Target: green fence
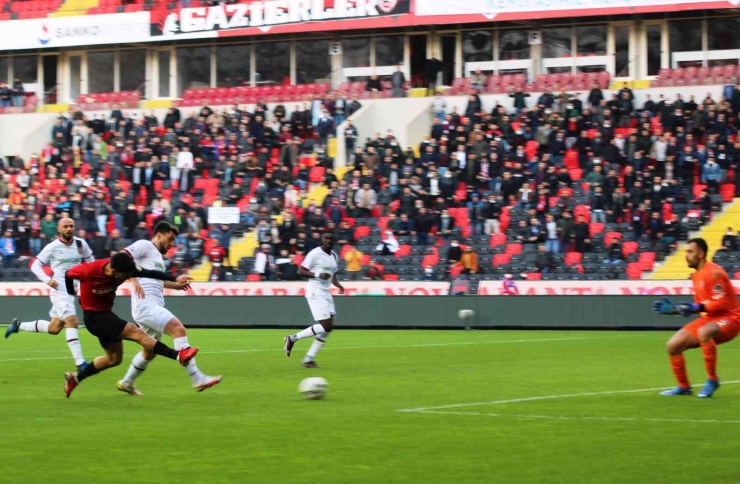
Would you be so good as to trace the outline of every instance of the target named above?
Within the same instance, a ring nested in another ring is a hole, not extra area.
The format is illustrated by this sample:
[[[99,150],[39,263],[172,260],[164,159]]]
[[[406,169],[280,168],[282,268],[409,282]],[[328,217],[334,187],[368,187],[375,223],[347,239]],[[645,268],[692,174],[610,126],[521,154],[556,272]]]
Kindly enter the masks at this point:
[[[338,326],[365,328],[393,327],[398,328],[542,328],[604,329],[613,328],[628,329],[651,328],[669,329],[679,327],[686,321],[681,318],[655,315],[652,311],[653,296],[532,296],[510,297],[485,296],[373,297],[335,297]],[[305,298],[296,296],[276,297],[247,296],[221,297],[166,297],[166,306],[188,326],[219,327],[304,327],[311,322],[311,315]],[[3,322],[8,322],[15,316],[25,321],[48,318],[50,303],[46,297],[2,297]],[[115,310],[119,316],[131,320],[130,297],[117,297]],[[465,321],[460,321],[458,311],[463,309],[474,310],[475,316]]]

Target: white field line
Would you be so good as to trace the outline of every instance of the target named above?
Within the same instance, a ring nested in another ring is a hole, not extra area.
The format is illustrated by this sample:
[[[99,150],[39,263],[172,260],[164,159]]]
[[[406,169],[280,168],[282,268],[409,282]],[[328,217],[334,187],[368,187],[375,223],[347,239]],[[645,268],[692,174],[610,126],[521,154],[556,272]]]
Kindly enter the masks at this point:
[[[497,405],[535,401],[583,397],[590,396],[636,393],[658,391],[667,389],[666,387],[658,387],[654,388],[649,388],[629,390],[622,390],[571,394],[549,395],[485,402],[463,403],[429,407],[425,407],[410,409],[405,409],[397,410],[397,412],[416,413],[428,413],[432,411],[479,406]],[[740,380],[720,382],[723,385],[736,384],[740,383]]]
[[[542,339],[529,339],[494,341],[470,342],[435,343],[408,345],[371,345],[367,346],[325,347],[322,351],[333,350],[381,349],[406,348],[419,348],[453,346],[504,344],[570,341],[604,339],[606,338],[544,338]],[[269,349],[254,349],[211,351],[200,351],[199,354],[231,354],[248,353],[271,352],[283,351],[282,348],[273,348]],[[27,361],[62,360],[69,359],[69,356],[59,357],[0,358],[0,363],[4,362]],[[63,350],[50,350],[43,353],[51,353],[60,352]],[[43,352],[38,350],[24,351],[30,353]]]
[[[504,414],[473,412],[441,411],[428,410],[414,412],[424,414],[453,415],[465,415],[520,419],[562,420],[614,421],[635,422],[655,422],[678,423],[727,423],[740,424],[740,420],[691,419],[663,418],[642,418],[620,417],[598,416],[569,416],[547,415],[519,414]]]

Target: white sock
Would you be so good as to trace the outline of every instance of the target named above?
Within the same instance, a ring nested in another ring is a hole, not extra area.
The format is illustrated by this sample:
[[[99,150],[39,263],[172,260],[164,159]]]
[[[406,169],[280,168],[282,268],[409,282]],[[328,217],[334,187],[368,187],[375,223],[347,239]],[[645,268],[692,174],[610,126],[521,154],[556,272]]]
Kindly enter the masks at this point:
[[[324,345],[330,333],[319,333],[314,340],[302,362],[308,362],[313,361],[315,357]]]
[[[50,325],[50,321],[40,320],[36,320],[38,321],[21,323],[19,326],[19,331],[35,332],[44,333],[48,333],[48,329]]]
[[[198,384],[206,377],[198,368],[194,357],[190,362],[186,369],[190,377],[193,384]],[[182,337],[173,339],[175,351],[179,351],[182,349],[190,347],[187,337]]]
[[[123,380],[129,383],[133,383],[137,377],[141,375],[147,368],[151,361],[146,360],[143,355],[143,352],[138,352],[134,357],[125,376]]]
[[[321,324],[315,324],[303,330],[296,334],[289,336],[293,342],[303,339],[311,337],[318,336],[318,335],[326,332]]]
[[[78,366],[86,362],[83,356],[77,328],[65,328],[65,335],[67,342],[69,348],[75,361],[75,365]]]

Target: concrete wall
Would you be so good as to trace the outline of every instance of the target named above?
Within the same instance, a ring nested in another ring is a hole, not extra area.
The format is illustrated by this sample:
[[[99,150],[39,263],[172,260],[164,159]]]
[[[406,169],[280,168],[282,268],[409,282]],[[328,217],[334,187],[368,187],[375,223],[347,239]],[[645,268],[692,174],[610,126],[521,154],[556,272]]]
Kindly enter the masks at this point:
[[[484,296],[414,296],[366,297],[335,297],[338,327],[459,328],[470,327],[486,329],[507,328],[639,329],[644,328],[672,329],[683,324],[688,320],[655,315],[652,310],[653,296],[524,296],[518,297]],[[305,298],[298,296],[270,297],[252,296],[216,297],[203,296],[199,297],[166,297],[166,306],[188,326],[227,327],[304,327],[311,322],[310,312]],[[29,320],[44,318],[51,306],[46,297],[2,297],[4,321],[9,321],[14,317]],[[121,317],[131,320],[130,299],[126,297],[117,297],[115,310]],[[463,322],[457,317],[460,309],[475,310],[475,316]]]
[[[20,154],[23,159],[28,159],[32,153],[39,153],[51,139],[51,132],[54,122],[58,115],[45,113],[30,113],[28,114],[16,114],[0,116],[0,156],[6,157]]]

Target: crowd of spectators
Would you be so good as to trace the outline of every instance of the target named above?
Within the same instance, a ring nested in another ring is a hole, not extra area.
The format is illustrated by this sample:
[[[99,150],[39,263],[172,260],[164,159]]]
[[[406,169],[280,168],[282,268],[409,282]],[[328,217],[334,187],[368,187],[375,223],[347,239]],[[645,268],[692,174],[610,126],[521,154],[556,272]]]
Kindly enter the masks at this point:
[[[511,94],[514,107],[510,111],[498,104],[485,107],[476,89],[471,90],[465,110],[448,108],[448,98],[434,97],[432,129],[417,146],[401,146],[392,133],[360,133],[350,122],[343,133],[350,169],[338,178],[326,147],[337,126],[362,105],[338,93],[294,106],[257,104],[250,113],[237,106],[182,113],[173,107],[161,121],[152,113],[124,112],[116,108],[106,115],[88,115],[76,109],[56,121],[48,145],[26,161],[18,157],[1,161],[0,198],[3,202],[0,249],[6,268],[16,267],[18,259],[35,255],[54,237],[57,218],[70,215],[77,223],[80,236],[88,239],[97,257],[105,257],[131,241],[147,237],[153,222],[162,216],[174,222],[182,233],[172,254],[178,268],[198,263],[205,254],[218,268],[226,263],[264,279],[295,278],[295,266],[304,254],[318,245],[322,231],[336,232],[351,277],[374,279],[388,276],[376,259],[395,255],[407,245],[444,248],[448,253],[441,268],[424,265],[423,278],[487,271],[467,237],[507,234],[509,241],[540,245],[532,271],[546,272],[558,263],[552,256],[573,250],[584,253],[594,250],[593,224],[627,224],[626,240],[649,242],[669,252],[687,216],[674,208],[683,204],[707,220],[717,206],[716,199],[732,179],[740,155],[736,134],[740,92],[735,86],[722,100],[660,97],[637,106],[633,92],[626,86],[609,97],[596,85],[589,93],[571,94],[559,89],[548,90],[536,100],[520,90]],[[255,228],[260,248],[253,265],[245,267],[227,257],[235,226],[209,227],[207,207],[239,206],[242,228]],[[361,244],[355,227],[383,219],[376,245],[362,253],[348,248]],[[324,184],[329,192],[322,204],[304,202],[314,184]],[[217,269],[213,278],[224,278],[227,270]]]
[[[88,239],[96,257],[106,257],[132,241],[148,237],[152,226],[160,217],[172,221],[181,231],[177,247],[171,254],[178,269],[196,264],[206,256],[219,266],[227,259],[231,235],[244,229],[268,222],[272,216],[299,205],[309,189],[309,171],[315,165],[331,168],[334,161],[327,156],[326,143],[335,131],[335,117],[340,121],[361,107],[360,102],[339,95],[296,106],[289,113],[284,105],[277,105],[270,111],[262,101],[250,113],[240,108],[214,109],[204,105],[200,110],[184,113],[172,107],[161,120],[152,112],[124,111],[115,106],[108,114],[86,114],[76,107],[55,121],[48,143],[26,161],[19,156],[0,160],[1,241],[0,254],[5,269],[17,268],[24,259],[37,255],[47,243],[55,238],[57,219],[68,216],[75,220],[79,236]],[[209,226],[207,208],[240,206],[241,226]]]

